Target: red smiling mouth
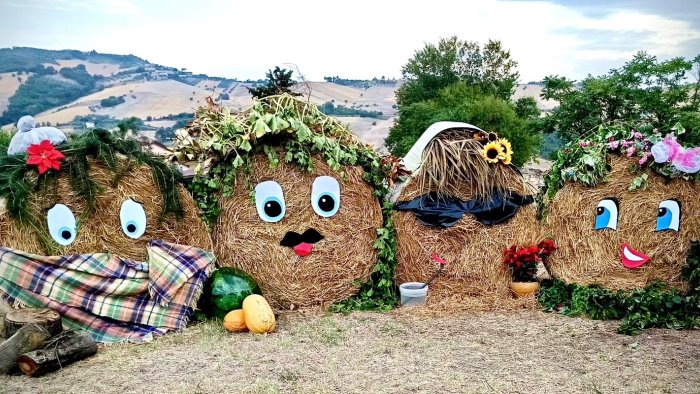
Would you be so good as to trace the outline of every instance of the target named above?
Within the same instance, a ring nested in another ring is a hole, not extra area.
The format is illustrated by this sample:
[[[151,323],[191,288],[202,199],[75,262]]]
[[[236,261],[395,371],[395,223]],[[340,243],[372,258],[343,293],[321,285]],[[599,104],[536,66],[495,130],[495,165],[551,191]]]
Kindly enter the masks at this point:
[[[621,245],[621,261],[623,266],[627,268],[637,268],[641,266],[651,259],[648,256],[631,248],[626,242]]]

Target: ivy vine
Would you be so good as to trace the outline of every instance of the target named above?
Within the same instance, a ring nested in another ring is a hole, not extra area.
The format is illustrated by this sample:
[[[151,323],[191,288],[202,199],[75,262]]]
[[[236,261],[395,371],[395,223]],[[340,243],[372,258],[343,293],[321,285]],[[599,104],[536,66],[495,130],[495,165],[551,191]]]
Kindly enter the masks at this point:
[[[688,284],[688,291],[683,293],[660,282],[652,283],[644,288],[631,291],[615,291],[598,286],[583,286],[575,284],[568,284],[559,280],[544,281],[538,296],[538,300],[544,310],[550,312],[557,312],[569,316],[587,316],[595,320],[622,319],[618,332],[622,334],[635,335],[644,329],[654,327],[677,329],[691,329],[700,327],[700,243],[692,242],[683,271],[683,278]]]

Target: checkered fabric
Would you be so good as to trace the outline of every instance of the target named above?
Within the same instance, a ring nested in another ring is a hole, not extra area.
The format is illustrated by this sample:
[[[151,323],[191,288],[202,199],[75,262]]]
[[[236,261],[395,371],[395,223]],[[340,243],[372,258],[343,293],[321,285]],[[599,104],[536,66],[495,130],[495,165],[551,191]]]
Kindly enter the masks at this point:
[[[86,331],[98,342],[145,341],[171,330],[179,330],[185,327],[208,276],[213,269],[215,259],[212,253],[193,247],[154,240],[148,243],[148,262],[141,263],[104,253],[81,255],[44,257],[6,248],[0,248],[0,290],[10,302],[32,307],[47,307],[57,311],[64,317],[64,324],[73,329]]]

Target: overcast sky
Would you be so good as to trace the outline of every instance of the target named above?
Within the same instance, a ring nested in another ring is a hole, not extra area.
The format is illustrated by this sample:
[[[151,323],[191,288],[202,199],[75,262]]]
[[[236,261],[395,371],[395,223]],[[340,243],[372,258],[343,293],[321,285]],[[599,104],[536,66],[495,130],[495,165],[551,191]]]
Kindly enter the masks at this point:
[[[308,80],[321,80],[324,75],[338,75],[349,78],[400,77],[402,65],[425,43],[456,34],[460,39],[484,42],[490,38],[500,40],[518,62],[522,82],[541,80],[545,75],[557,74],[580,80],[589,73],[601,74],[613,67],[619,67],[640,49],[664,59],[676,56],[694,57],[700,53],[700,0],[657,0],[503,1],[492,0],[472,1],[387,1],[375,0],[327,1],[201,0],[197,1],[159,0],[0,0],[0,47],[27,46],[51,49],[76,49],[121,54],[133,54],[155,63],[218,76],[261,79],[267,69],[279,64],[295,64]]]

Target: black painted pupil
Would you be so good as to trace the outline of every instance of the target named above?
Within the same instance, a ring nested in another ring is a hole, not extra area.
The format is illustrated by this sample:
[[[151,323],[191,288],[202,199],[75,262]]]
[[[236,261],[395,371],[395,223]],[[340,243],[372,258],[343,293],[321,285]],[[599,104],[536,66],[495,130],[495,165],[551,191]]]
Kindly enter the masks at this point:
[[[597,215],[602,215],[604,212],[604,208],[602,207],[597,207]]]
[[[664,217],[667,212],[667,208],[663,207],[658,209],[658,217]]]
[[[66,240],[70,239],[72,234],[71,233],[71,232],[67,230],[63,230],[61,233],[61,237]]]
[[[275,201],[270,201],[265,204],[264,209],[265,214],[273,218],[277,217],[281,214],[282,210],[282,208],[279,202]]]
[[[131,223],[127,225],[127,231],[130,233],[132,233],[136,231],[136,226],[133,224]]]
[[[319,198],[318,204],[319,208],[325,212],[331,212],[335,207],[335,199],[329,196],[325,195]]]

